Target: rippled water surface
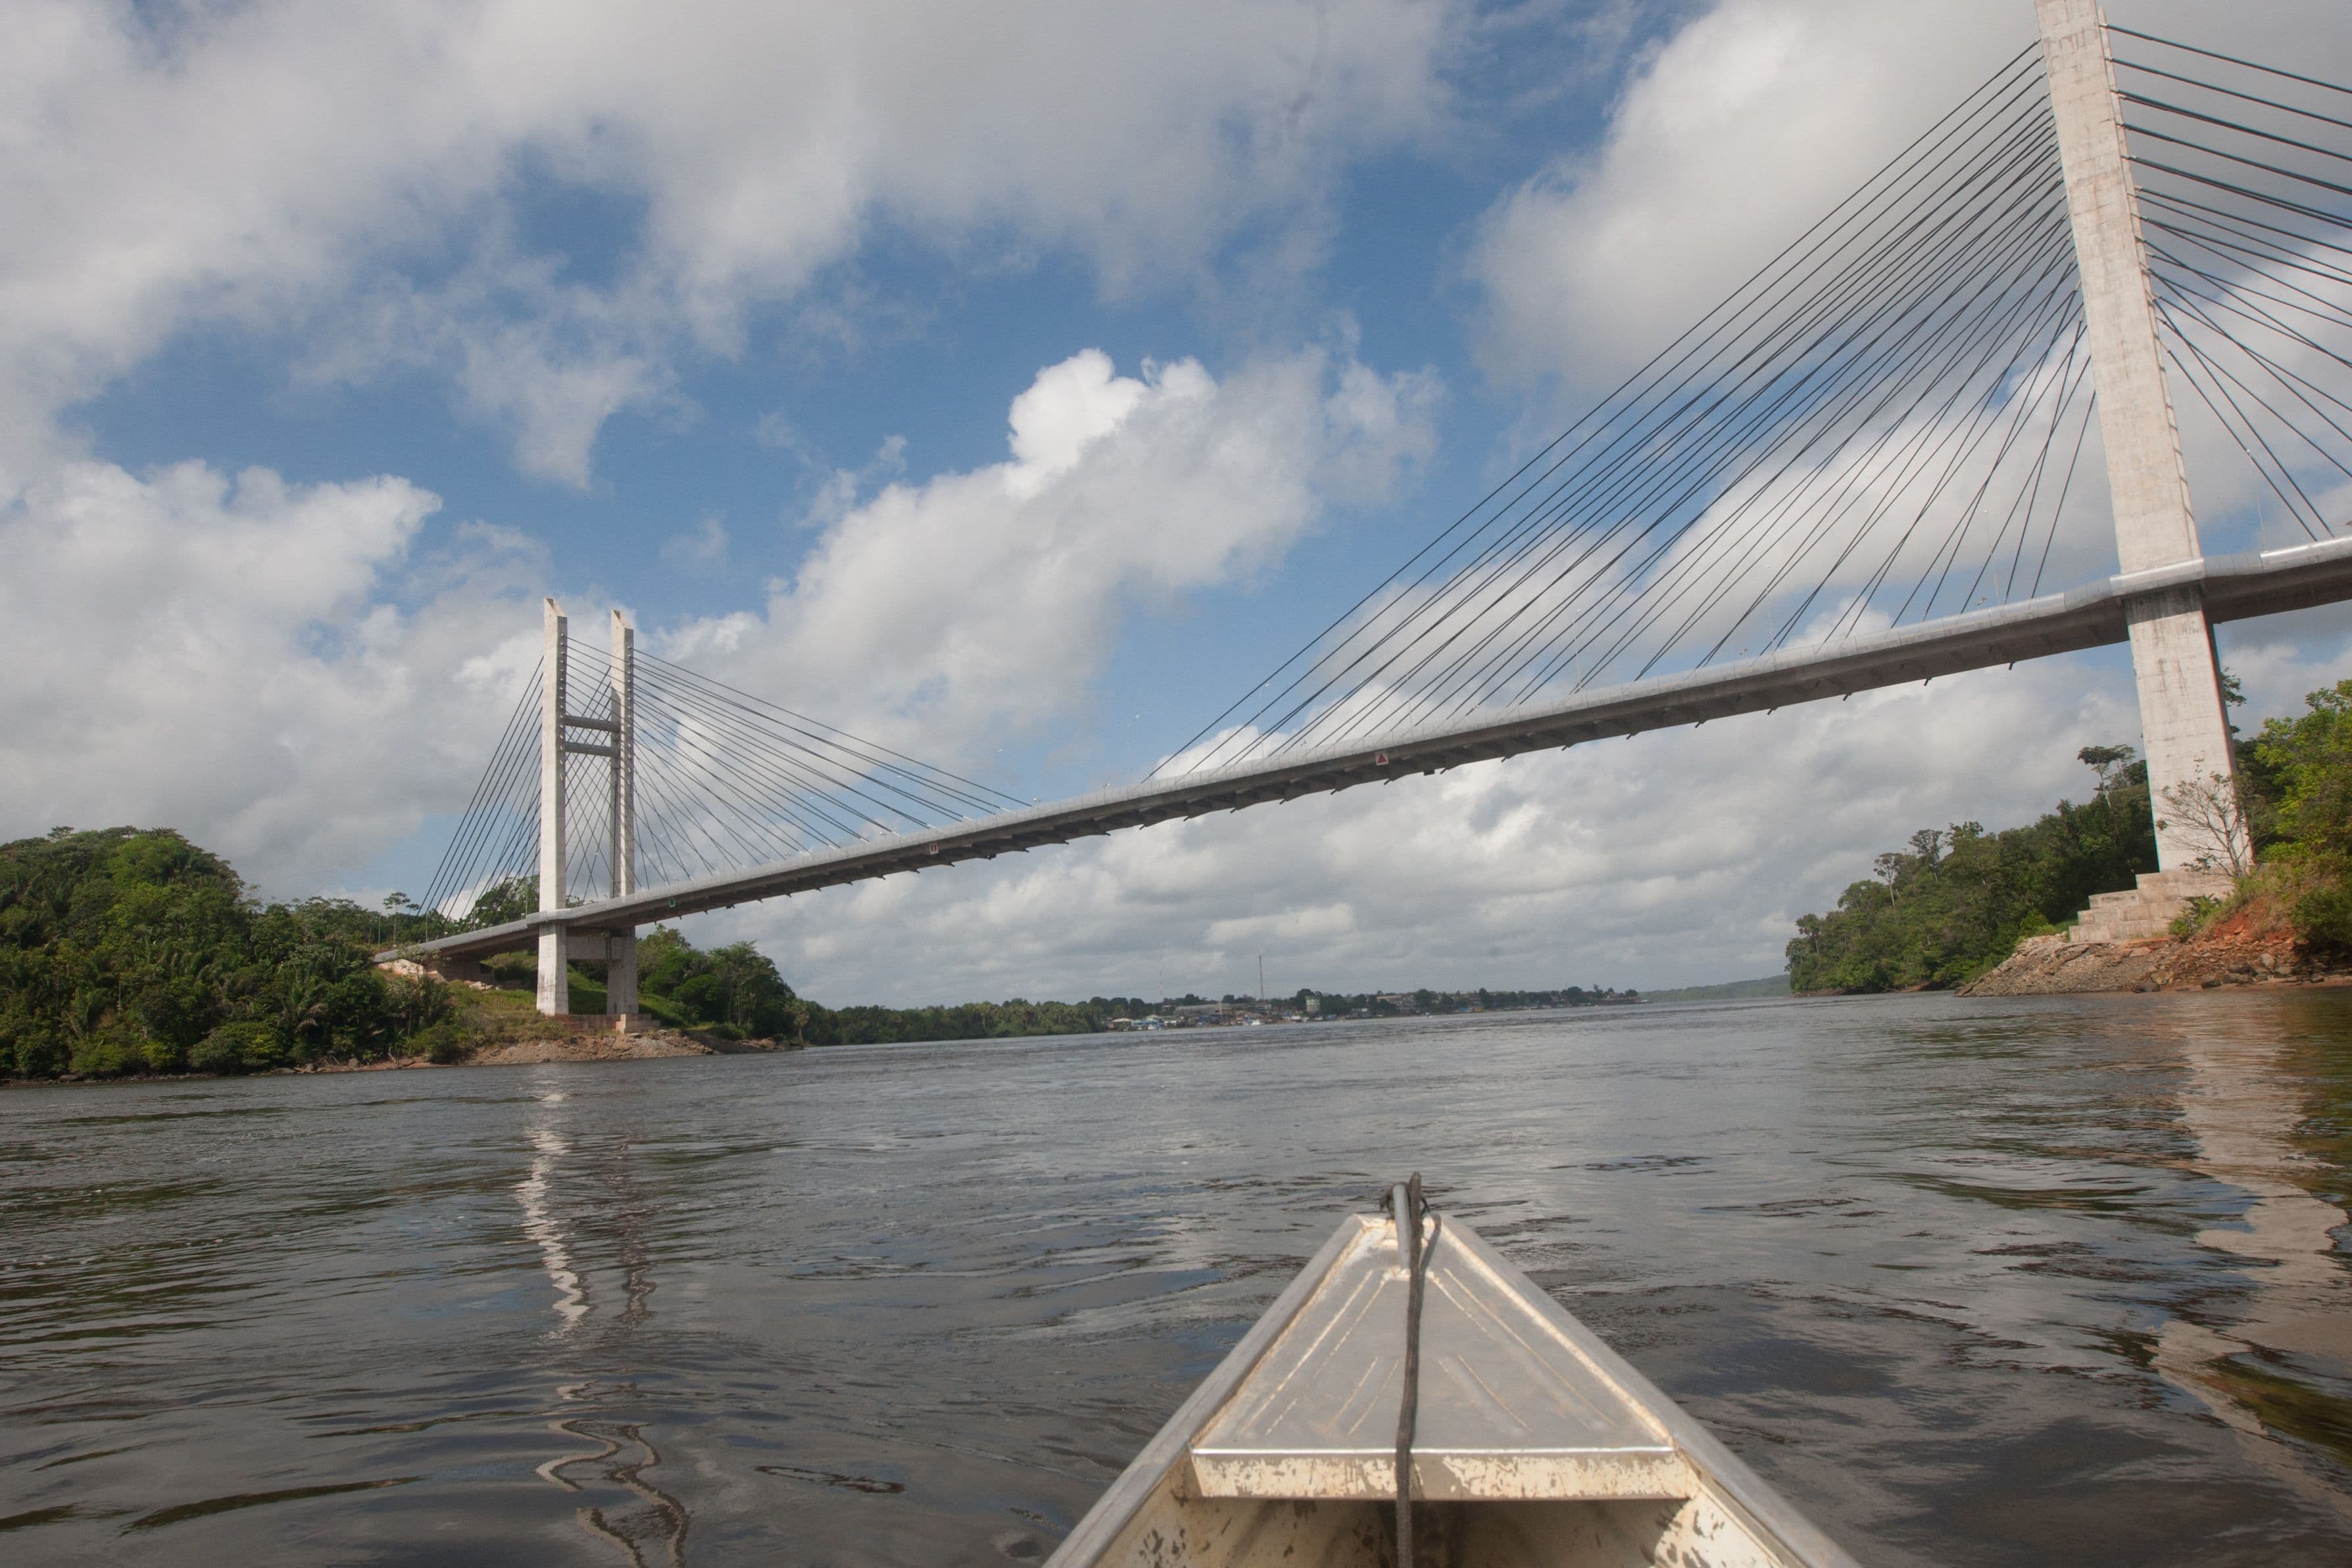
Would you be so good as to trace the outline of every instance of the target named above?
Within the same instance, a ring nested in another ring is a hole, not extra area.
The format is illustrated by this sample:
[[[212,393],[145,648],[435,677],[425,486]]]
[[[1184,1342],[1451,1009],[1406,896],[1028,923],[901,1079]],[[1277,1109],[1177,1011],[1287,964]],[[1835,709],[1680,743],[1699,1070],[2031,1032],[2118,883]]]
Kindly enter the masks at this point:
[[[984,1563],[1039,1560],[1338,1222],[1411,1169],[1866,1563],[2340,1563],[2352,1560],[2351,994],[2283,993],[1966,1002],[1949,996],[1635,1010],[593,1065],[11,1090],[0,1102],[0,1559],[15,1563]]]

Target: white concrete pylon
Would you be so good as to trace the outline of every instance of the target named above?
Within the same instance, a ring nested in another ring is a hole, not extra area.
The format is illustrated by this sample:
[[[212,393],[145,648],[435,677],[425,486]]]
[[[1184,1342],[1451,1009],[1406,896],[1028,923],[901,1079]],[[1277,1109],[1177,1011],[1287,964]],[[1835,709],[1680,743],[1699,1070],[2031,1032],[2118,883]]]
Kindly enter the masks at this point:
[[[610,791],[612,892],[616,899],[635,892],[634,677],[635,673],[634,630],[622,609],[613,609],[610,622],[612,687],[610,715],[614,727]],[[634,928],[611,932],[606,983],[606,1013],[620,1018],[636,1013],[638,1004],[636,937]]]
[[[538,905],[541,913],[565,909],[564,867],[565,858],[564,720],[568,689],[568,626],[557,601],[548,596],[543,605],[543,629]],[[536,1005],[542,1016],[569,1014],[569,951],[567,928],[560,922],[541,925],[538,939]]]
[[[2103,16],[2098,0],[2036,0],[2046,72],[2066,185],[2121,567],[2126,575],[2195,560],[2200,553],[2173,408],[2165,374],[2154,298]],[[2158,831],[2158,862],[2165,871],[2192,871],[2219,858],[2242,860],[2242,823],[2238,855],[2228,854],[2189,821],[2187,791],[2232,799],[2234,768],[2215,644],[2198,588],[2166,588],[2129,601],[2126,610]]]

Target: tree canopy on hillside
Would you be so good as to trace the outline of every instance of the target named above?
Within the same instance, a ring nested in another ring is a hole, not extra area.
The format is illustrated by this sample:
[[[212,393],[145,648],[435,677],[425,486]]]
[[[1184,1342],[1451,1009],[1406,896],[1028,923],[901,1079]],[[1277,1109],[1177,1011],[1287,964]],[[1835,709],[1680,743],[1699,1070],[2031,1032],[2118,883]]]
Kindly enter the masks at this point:
[[[2137,874],[2157,868],[2154,826],[2145,769],[2128,746],[2085,747],[2079,756],[2098,776],[2092,800],[2081,805],[2063,801],[2033,824],[1995,833],[1971,821],[1915,833],[1906,847],[1878,856],[1872,879],[1849,885],[1830,914],[1802,916],[1787,951],[1791,986],[1798,991],[1871,992],[1958,984],[2007,958],[2021,937],[2056,929],[2087,905],[2091,894],[2130,887]]]
[[[449,1001],[438,983],[384,975],[372,962],[374,950],[394,935],[415,935],[415,917],[379,914],[341,900],[260,904],[226,862],[172,831],[121,827],[83,832],[58,829],[47,837],[0,844],[0,1070],[25,1076],[246,1068],[318,1059],[377,1058],[445,1017]]]

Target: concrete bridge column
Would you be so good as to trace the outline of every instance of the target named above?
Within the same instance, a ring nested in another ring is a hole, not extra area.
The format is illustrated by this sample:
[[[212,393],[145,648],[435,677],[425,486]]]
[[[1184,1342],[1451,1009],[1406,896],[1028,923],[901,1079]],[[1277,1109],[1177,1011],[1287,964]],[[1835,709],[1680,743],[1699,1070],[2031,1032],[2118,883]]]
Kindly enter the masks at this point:
[[[610,789],[610,856],[612,897],[625,897],[635,892],[635,831],[634,629],[618,608],[612,611],[610,629],[613,690],[610,711],[614,729]],[[606,1014],[623,1020],[638,1010],[636,937],[633,929],[613,931],[609,943]]]
[[[567,693],[568,631],[566,619],[552,597],[544,600],[538,892],[541,912],[562,910],[566,907],[564,882],[565,843],[564,723]],[[536,1010],[548,1016],[569,1014],[569,930],[560,922],[541,925],[538,940]]]
[[[2126,575],[2200,558],[2200,547],[2158,332],[2158,318],[2099,0],[2035,0],[2064,174],[2122,571]],[[2200,590],[2193,586],[2162,590],[2127,602],[2126,611],[2156,816],[2159,866],[2184,896],[2214,881],[2199,865],[2229,857],[2168,804],[2168,792],[2234,790],[2234,770],[2214,644]]]

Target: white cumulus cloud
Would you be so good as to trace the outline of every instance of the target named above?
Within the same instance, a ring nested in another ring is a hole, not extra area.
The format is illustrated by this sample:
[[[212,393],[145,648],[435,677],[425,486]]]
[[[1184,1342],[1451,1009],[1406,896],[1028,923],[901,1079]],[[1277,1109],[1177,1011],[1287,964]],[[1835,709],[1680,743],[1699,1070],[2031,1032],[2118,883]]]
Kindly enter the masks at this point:
[[[790,3],[752,5],[668,0],[399,0],[357,7],[324,0],[174,6],[72,0],[20,0],[0,60],[0,426],[14,446],[193,324],[213,322],[306,345],[310,374],[352,378],[419,363],[450,376],[459,407],[509,432],[521,467],[551,479],[585,483],[595,432],[614,412],[669,399],[680,354],[736,352],[756,310],[800,298],[882,226],[982,262],[1061,247],[1083,258],[1109,290],[1192,279],[1245,230],[1277,254],[1313,258],[1329,225],[1328,187],[1347,160],[1431,134],[1446,112],[1438,74],[1451,9],[1436,0],[1202,0],[1180,7]],[[583,258],[530,228],[534,200],[550,194],[597,203],[625,231],[614,252]]]
[[[438,498],[396,478],[298,487],[262,468],[230,476],[193,461],[139,477],[112,465],[83,461],[58,468],[0,510],[0,618],[11,628],[11,677],[0,689],[0,837],[64,826],[177,826],[279,892],[307,890],[415,828],[428,808],[450,809],[468,784],[537,652],[510,589],[545,570],[536,550],[495,530],[461,529],[449,553],[417,560],[412,546]],[[397,604],[404,587],[422,591],[415,609]]]
[[[1171,607],[1188,592],[1246,580],[1269,567],[1338,499],[1373,500],[1432,451],[1434,382],[1420,374],[1384,375],[1316,350],[1255,359],[1219,380],[1194,360],[1142,366],[1139,376],[1118,375],[1108,355],[1091,349],[1043,370],[1009,409],[1009,458],[976,469],[887,484],[876,494],[844,504],[795,574],[774,585],[763,612],[680,625],[665,637],[670,657],[756,689],[788,685],[828,693],[836,721],[942,760],[961,760],[980,737],[1025,732],[1074,710],[1108,659],[1129,613]]]
[[[1720,0],[1661,45],[1622,89],[1600,144],[1563,153],[1490,207],[1465,260],[1480,296],[1482,355],[1507,381],[1555,378],[1586,394],[1616,384],[1832,208],[2038,35],[2028,0]],[[2189,0],[2113,0],[2111,21],[2342,79],[2352,73],[2352,36],[2335,0],[2290,0],[2231,10],[2221,36],[2215,8]]]

